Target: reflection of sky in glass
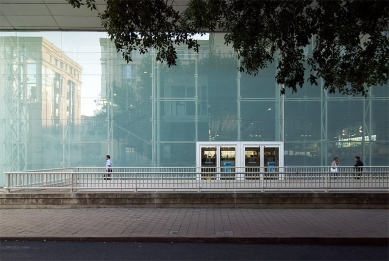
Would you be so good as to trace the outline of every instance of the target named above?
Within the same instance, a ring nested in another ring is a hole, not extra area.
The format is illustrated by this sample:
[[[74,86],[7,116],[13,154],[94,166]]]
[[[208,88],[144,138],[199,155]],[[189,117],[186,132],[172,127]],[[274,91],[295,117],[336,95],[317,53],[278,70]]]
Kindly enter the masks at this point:
[[[93,115],[93,111],[97,108],[94,100],[98,99],[101,88],[101,64],[100,60],[101,54],[101,49],[99,39],[108,37],[105,32],[1,32],[0,36],[43,37],[59,48],[68,56],[83,67],[82,75],[81,98],[81,115]]]
[[[95,100],[98,100],[100,96],[101,86],[101,53],[100,38],[109,38],[106,32],[1,32],[0,36],[39,37],[43,37],[62,50],[63,52],[77,63],[82,66],[83,70],[82,69],[81,104],[81,114],[91,116],[97,108]],[[208,39],[209,35],[207,34],[202,36],[198,35],[194,37],[197,39]]]

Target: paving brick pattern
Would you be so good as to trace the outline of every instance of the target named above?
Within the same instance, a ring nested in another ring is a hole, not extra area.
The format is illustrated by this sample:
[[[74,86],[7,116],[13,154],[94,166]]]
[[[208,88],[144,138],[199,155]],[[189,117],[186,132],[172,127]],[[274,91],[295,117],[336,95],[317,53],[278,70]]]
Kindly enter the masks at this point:
[[[132,208],[128,209],[118,208],[88,208],[84,209],[0,209],[0,239],[28,239],[107,240],[129,241],[143,238],[151,241],[161,239],[181,241],[185,239],[200,240],[214,239],[216,243],[218,239],[260,239],[264,240],[272,238],[285,239],[333,238],[344,239],[350,238],[381,239],[388,239],[389,210],[366,209],[362,210],[328,209],[204,209],[182,208],[178,209],[164,208]]]

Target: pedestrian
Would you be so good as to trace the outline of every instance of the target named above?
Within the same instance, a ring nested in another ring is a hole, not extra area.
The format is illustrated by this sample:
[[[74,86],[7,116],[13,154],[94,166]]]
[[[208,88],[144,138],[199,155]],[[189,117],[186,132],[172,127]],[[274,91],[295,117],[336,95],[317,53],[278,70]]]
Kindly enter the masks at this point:
[[[357,172],[355,177],[353,178],[357,179],[360,179],[361,173],[363,171],[363,167],[364,165],[362,161],[361,161],[359,156],[355,156],[354,160],[355,160],[356,164],[355,162],[354,167],[355,172]]]
[[[107,177],[106,175],[104,175],[104,179],[107,180],[111,180],[111,174],[109,172],[112,172],[112,163],[110,159],[110,155],[106,155],[106,172],[108,172]]]
[[[339,162],[338,157],[334,157],[334,159],[331,165],[331,172],[332,172],[336,173],[333,175],[335,176],[334,179],[336,179],[338,170]]]

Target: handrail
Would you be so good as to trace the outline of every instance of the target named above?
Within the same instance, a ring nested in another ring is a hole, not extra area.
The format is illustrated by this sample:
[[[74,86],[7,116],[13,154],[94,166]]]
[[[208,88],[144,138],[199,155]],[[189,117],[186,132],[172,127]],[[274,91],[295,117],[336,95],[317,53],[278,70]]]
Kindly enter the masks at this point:
[[[338,172],[331,172],[331,167],[326,166],[304,167],[234,167],[129,167],[114,167],[112,172],[106,172],[104,167],[83,167],[33,171],[5,172],[5,192],[10,192],[17,189],[68,189],[72,192],[76,190],[101,190],[142,191],[156,191],[165,190],[180,191],[231,190],[246,190],[262,192],[272,190],[311,190],[327,192],[331,190],[370,190],[389,191],[389,166],[372,166],[364,167],[362,171],[355,171],[354,166],[346,166],[338,167]]]

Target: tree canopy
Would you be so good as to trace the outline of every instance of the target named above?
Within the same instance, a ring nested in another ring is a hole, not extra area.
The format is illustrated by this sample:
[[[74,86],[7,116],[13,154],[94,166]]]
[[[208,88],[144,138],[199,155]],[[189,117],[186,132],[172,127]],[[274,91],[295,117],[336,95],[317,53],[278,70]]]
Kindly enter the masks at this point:
[[[277,62],[276,82],[295,92],[307,81],[317,86],[319,79],[323,79],[324,87],[331,93],[337,92],[350,95],[366,94],[370,86],[387,84],[389,80],[389,6],[387,0],[302,0],[296,1],[264,0],[189,0],[185,10],[179,13],[175,0],[106,0],[106,9],[99,16],[110,37],[127,62],[131,61],[131,51],[136,50],[145,54],[151,47],[157,50],[156,59],[169,65],[176,65],[177,56],[175,45],[184,44],[195,51],[199,51],[199,44],[192,36],[212,32],[225,32],[225,43],[231,45],[240,60],[240,71],[255,75],[270,63]],[[85,4],[92,9],[96,9],[95,0],[66,0],[75,8]],[[312,53],[308,55],[304,52],[304,46],[313,45]],[[305,74],[308,69],[310,75]]]

